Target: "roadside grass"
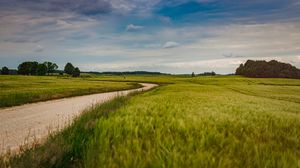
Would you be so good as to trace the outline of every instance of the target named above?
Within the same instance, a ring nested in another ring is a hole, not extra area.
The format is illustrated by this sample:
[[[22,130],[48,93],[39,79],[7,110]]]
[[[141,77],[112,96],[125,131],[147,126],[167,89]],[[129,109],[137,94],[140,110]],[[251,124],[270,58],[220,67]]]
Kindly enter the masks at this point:
[[[148,77],[145,81],[154,81],[174,83],[168,85],[164,85],[145,93],[128,98],[121,97],[107,104],[95,107],[87,111],[67,129],[49,138],[46,143],[29,150],[25,150],[21,155],[14,156],[8,161],[13,167],[85,167],[89,168],[102,167],[208,167],[224,168],[228,167],[259,168],[300,168],[300,80],[278,79],[258,79],[238,77],[198,77],[194,78],[178,77],[154,77]],[[141,77],[127,77],[127,81],[142,81]],[[99,81],[104,78],[94,78]],[[115,77],[116,82],[120,77]]]
[[[84,152],[87,146],[87,142],[94,136],[95,129],[95,125],[98,119],[108,117],[108,114],[125,105],[127,102],[130,96],[128,97],[118,97],[106,103],[100,105],[96,105],[84,111],[82,115],[74,120],[70,126],[60,132],[50,134],[43,144],[36,143],[26,147],[21,148],[21,150],[18,155],[12,154],[7,154],[0,157],[0,167],[12,167],[23,168],[28,167],[32,168],[63,167],[83,167],[83,160]]]
[[[62,77],[48,76],[44,77],[38,76],[0,76],[0,107],[6,107],[47,100],[69,97],[76,96],[84,95],[94,93],[98,93],[114,91],[131,89],[140,87],[140,85],[135,83],[129,82],[120,82],[98,81],[93,80],[93,77],[85,78],[76,78]]]

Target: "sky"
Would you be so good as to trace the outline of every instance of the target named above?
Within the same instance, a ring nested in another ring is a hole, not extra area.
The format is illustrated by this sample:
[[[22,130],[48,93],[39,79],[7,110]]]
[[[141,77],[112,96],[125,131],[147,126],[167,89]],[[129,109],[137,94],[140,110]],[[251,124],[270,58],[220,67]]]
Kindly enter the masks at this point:
[[[290,63],[300,69],[300,0],[182,0],[0,0],[0,66],[7,66],[15,69],[22,61],[51,61],[57,63],[61,70],[68,61],[72,63],[83,71],[134,71],[138,70],[155,71],[177,74],[194,72],[198,73],[212,71],[222,74],[233,73],[239,65],[249,59],[256,60],[275,60]]]

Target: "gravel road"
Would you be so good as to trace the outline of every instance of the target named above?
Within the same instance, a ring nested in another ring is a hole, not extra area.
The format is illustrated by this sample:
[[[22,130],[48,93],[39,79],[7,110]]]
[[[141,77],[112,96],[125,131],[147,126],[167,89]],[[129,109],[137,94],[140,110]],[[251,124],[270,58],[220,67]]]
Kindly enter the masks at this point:
[[[126,95],[132,92],[139,91],[145,91],[157,86],[156,84],[140,83],[144,86],[139,89],[135,89],[129,90],[95,94],[90,95],[66,98],[35,103],[12,107],[8,108],[0,109],[0,154],[5,154],[8,150],[15,151],[22,145],[31,143],[36,140],[39,141],[47,136],[51,132],[59,130],[63,128],[71,122],[77,116],[85,109],[92,106],[93,104],[106,102],[106,101],[110,100],[119,95]]]

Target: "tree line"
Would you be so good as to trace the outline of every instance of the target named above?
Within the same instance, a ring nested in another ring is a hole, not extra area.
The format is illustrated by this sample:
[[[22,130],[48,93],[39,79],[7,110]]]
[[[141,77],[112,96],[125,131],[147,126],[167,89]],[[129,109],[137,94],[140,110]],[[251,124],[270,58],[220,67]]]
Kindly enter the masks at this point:
[[[24,75],[35,75],[42,76],[57,72],[58,66],[56,63],[48,62],[39,63],[35,61],[27,61],[18,65],[17,72],[17,74]],[[65,73],[74,77],[79,77],[80,75],[80,71],[78,67],[74,67],[71,63],[67,63],[64,68],[64,71]],[[2,66],[1,73],[3,75],[7,75],[12,74],[11,71],[13,71],[4,66],[3,68]]]
[[[192,71],[191,77],[202,76],[216,76],[217,74],[213,71],[211,72],[206,72],[198,74],[196,74],[193,72]]]
[[[170,75],[170,74],[158,72],[142,71],[125,71],[121,72],[115,71],[97,72],[89,71],[91,72],[87,72],[91,74],[102,75],[120,75],[118,76],[125,75]]]
[[[300,70],[290,64],[279,62],[275,60],[272,60],[268,62],[266,61],[259,61],[247,60],[246,63],[240,65],[236,70],[236,75],[240,75],[248,77],[263,78],[295,78],[300,79]]]
[[[26,62],[22,62],[24,63],[19,64],[18,69],[18,74],[25,75],[40,75],[40,76],[52,73],[57,69],[58,69],[58,67],[55,63],[49,62],[39,63],[35,61],[32,62],[28,61]]]

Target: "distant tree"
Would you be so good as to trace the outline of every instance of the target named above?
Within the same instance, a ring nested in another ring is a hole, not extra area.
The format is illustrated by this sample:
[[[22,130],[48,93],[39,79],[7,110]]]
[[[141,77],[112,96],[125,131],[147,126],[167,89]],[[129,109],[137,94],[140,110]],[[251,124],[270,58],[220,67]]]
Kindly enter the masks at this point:
[[[236,70],[236,75],[242,75],[243,73],[244,67],[243,66],[245,65],[241,64],[240,65]]]
[[[205,72],[197,75],[202,76],[215,76],[217,74],[213,71],[211,72]]]
[[[79,77],[80,75],[80,71],[78,67],[76,67],[73,72],[72,75],[74,77]]]
[[[35,62],[25,62],[21,63],[18,67],[18,73],[24,75],[36,75],[37,72],[38,62],[34,61]]]
[[[31,75],[37,75],[37,71],[39,63],[35,61],[34,62],[30,62],[29,64],[30,72]]]
[[[192,71],[191,77],[195,77],[195,73],[193,72]]]
[[[38,64],[37,71],[37,75],[44,76],[42,75],[46,75],[47,71],[47,67],[46,64],[42,63],[44,64]]]
[[[64,71],[66,74],[73,75],[73,72],[75,68],[74,67],[71,63],[67,63],[64,68]]]
[[[259,61],[248,60],[245,64],[241,64],[236,70],[236,75],[241,75],[249,77],[262,78],[300,78],[300,70],[290,64],[282,63],[275,60],[272,60],[268,62],[266,61]]]
[[[32,74],[32,73],[35,68],[35,66],[32,68],[33,63],[31,62],[24,62],[20,64],[19,63],[18,70],[18,74],[24,75],[28,75]]]
[[[9,74],[9,70],[5,65],[3,68],[2,66],[1,73],[3,75],[8,75]]]
[[[58,69],[58,68],[57,64],[50,62],[44,62],[45,66],[46,64],[47,70],[48,75],[49,73],[53,73],[54,71]]]

